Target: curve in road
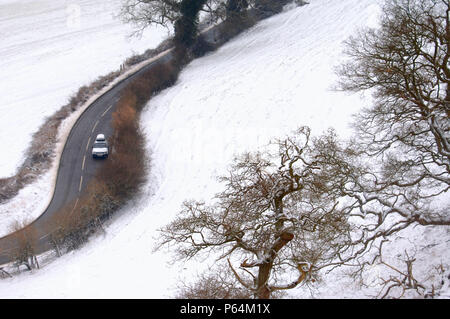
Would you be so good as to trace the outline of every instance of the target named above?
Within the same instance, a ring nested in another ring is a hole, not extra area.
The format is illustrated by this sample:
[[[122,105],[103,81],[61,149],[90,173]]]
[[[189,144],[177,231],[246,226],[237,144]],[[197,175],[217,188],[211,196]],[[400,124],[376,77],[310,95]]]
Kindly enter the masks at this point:
[[[171,61],[174,57],[173,50],[169,49],[158,57],[152,59],[131,75],[120,81],[89,105],[74,124],[67,139],[60,159],[54,193],[52,198],[46,210],[29,226],[34,226],[37,232],[38,242],[34,254],[38,255],[53,248],[49,240],[45,225],[53,218],[62,213],[62,208],[71,203],[77,206],[77,199],[94,176],[98,168],[102,165],[102,161],[94,160],[90,155],[91,146],[97,134],[103,133],[107,138],[113,134],[113,129],[111,125],[112,114],[115,110],[122,91],[127,85],[144,73],[159,65]],[[18,245],[16,238],[11,234],[0,239],[0,266],[12,261],[11,253]],[[221,31],[221,24],[207,28],[203,33],[204,40],[217,47],[229,40],[229,36],[224,36]],[[252,8],[248,13],[250,19],[259,20],[269,17],[260,14]]]
[[[145,72],[160,64],[170,61],[174,57],[170,49],[166,53],[119,82],[89,105],[76,121],[70,132],[61,155],[58,170],[53,196],[46,210],[34,221],[30,225],[36,229],[36,235],[39,239],[35,252],[39,254],[53,248],[48,239],[45,226],[52,219],[62,213],[62,208],[71,203],[77,205],[79,196],[83,193],[90,180],[94,177],[97,170],[102,164],[102,160],[93,159],[91,155],[91,148],[97,134],[102,133],[108,138],[113,135],[112,120],[112,114],[115,110],[122,91],[126,86]],[[0,265],[8,263],[12,260],[11,252],[18,246],[17,240],[13,233],[0,239]]]

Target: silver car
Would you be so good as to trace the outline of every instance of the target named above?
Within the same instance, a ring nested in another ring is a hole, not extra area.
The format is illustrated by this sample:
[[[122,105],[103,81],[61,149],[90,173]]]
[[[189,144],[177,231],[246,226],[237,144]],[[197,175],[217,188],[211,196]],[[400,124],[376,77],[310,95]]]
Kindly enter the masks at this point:
[[[102,158],[107,158],[109,153],[108,143],[107,142],[105,138],[104,134],[98,134],[92,148],[92,154],[93,158],[101,157]]]

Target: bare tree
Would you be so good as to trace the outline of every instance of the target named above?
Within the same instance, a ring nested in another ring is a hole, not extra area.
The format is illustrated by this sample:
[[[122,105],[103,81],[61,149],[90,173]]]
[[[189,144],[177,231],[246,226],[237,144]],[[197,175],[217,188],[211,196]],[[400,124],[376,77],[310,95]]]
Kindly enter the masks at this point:
[[[383,253],[383,244],[389,241],[386,239],[379,244],[378,251],[379,265],[388,270],[379,279],[381,283],[379,291],[375,297],[383,299],[386,298],[394,299],[405,298],[434,298],[441,295],[447,285],[448,279],[448,268],[441,263],[437,265],[429,265],[426,272],[417,277],[413,269],[414,265],[416,261],[417,247],[413,247],[412,251],[408,252],[406,249],[402,254],[397,252],[395,260],[387,261]]]
[[[161,245],[168,243],[176,244],[179,258],[190,258],[203,251],[220,251],[219,259],[226,260],[237,281],[259,298],[268,298],[275,291],[295,288],[321,269],[331,270],[342,265],[354,266],[355,273],[362,273],[366,265],[378,262],[386,266],[378,249],[386,239],[411,226],[450,226],[448,195],[450,184],[449,73],[450,4],[449,0],[388,0],[378,29],[366,29],[347,41],[347,53],[351,60],[340,68],[341,88],[350,91],[372,90],[376,104],[358,114],[355,122],[356,138],[347,146],[342,146],[333,132],[315,139],[311,139],[309,129],[303,127],[295,135],[276,141],[278,152],[247,153],[235,159],[228,174],[220,179],[224,184],[224,191],[216,195],[211,205],[196,201],[186,201],[178,218],[163,229]],[[412,277],[412,258],[405,261],[409,267],[403,275],[409,281],[406,287],[420,288]],[[395,280],[387,280],[386,285],[395,284]]]
[[[186,0],[125,0],[121,8],[120,16],[124,22],[133,24],[136,28],[135,34],[141,34],[144,29],[152,25],[159,25],[169,29],[174,26],[176,22],[182,17],[182,6],[190,2]],[[207,15],[211,21],[216,21],[225,16],[225,12],[224,8],[226,0],[206,0],[202,1],[200,11]]]
[[[414,225],[431,226],[450,226],[448,192],[450,185],[450,132],[449,121],[450,107],[449,80],[450,2],[446,0],[388,0],[384,8],[379,28],[362,30],[346,42],[346,53],[350,59],[339,70],[341,88],[350,91],[372,91],[374,98],[374,106],[365,109],[357,115],[355,120],[356,136],[352,144],[353,161],[359,161],[357,175],[349,176],[350,183],[343,187],[343,192],[350,200],[347,207],[353,223],[358,226],[353,229],[352,251],[341,251],[339,264],[354,262],[362,267],[380,257],[377,253],[370,262],[359,259],[369,251],[376,251],[376,247],[385,239],[402,230]]]
[[[124,22],[133,24],[136,29],[134,34],[140,35],[144,29],[152,25],[159,25],[169,29],[174,26],[184,15],[183,10],[183,6],[199,6],[197,13],[201,13],[204,20],[213,23],[238,15],[245,14],[245,11],[250,8],[260,11],[280,12],[283,5],[289,2],[285,0],[203,0],[201,1],[195,0],[124,0],[120,13],[120,16]],[[306,3],[302,1],[296,1],[300,6]]]
[[[403,262],[406,264],[405,271],[400,270],[397,268],[387,263],[381,259],[380,262],[384,265],[395,271],[397,276],[392,275],[387,279],[383,279],[383,288],[380,292],[381,298],[391,297],[391,291],[395,290],[396,288],[400,290],[400,292],[397,298],[402,298],[407,290],[413,290],[419,295],[423,296],[425,291],[425,287],[414,277],[413,272],[413,263],[417,260],[409,256],[407,252],[405,252],[406,258]]]
[[[133,24],[136,28],[136,34],[142,33],[144,29],[151,25],[160,25],[168,28],[173,25],[180,16],[180,0],[125,0],[121,8],[120,16],[121,16],[124,22]]]
[[[193,282],[181,282],[178,286],[178,290],[176,298],[183,299],[250,299],[253,297],[252,292],[239,284],[227,264],[220,264],[216,265],[215,269],[208,271],[197,276]]]
[[[340,250],[348,242],[350,227],[343,211],[339,206],[340,187],[345,181],[350,168],[340,156],[342,153],[335,134],[331,131],[319,138],[311,141],[309,128],[303,127],[292,136],[276,141],[272,146],[278,147],[276,152],[268,152],[247,153],[237,157],[231,166],[228,175],[220,178],[226,189],[215,196],[214,203],[210,205],[195,201],[187,201],[176,220],[161,229],[162,239],[159,246],[169,243],[176,244],[179,258],[190,258],[202,251],[220,251],[219,259],[226,260],[237,281],[258,298],[269,298],[274,291],[291,289],[306,281],[315,271],[332,262]],[[240,259],[240,270],[232,265]],[[280,283],[284,280],[290,280],[286,283]]]
[[[359,134],[358,138],[368,154],[379,155],[393,149],[399,149],[403,152],[402,157],[408,159],[396,164],[420,167],[407,181],[411,183],[430,178],[449,185],[450,133],[449,119],[450,111],[450,51],[450,23],[449,19],[450,5],[449,0],[389,0],[385,6],[379,29],[366,29],[347,41],[346,53],[352,59],[340,68],[341,89],[355,91],[374,90],[375,105],[363,111],[357,118],[356,125]]]
[[[11,251],[11,260],[13,260],[15,266],[19,269],[23,264],[29,271],[35,268],[39,268],[39,263],[35,252],[38,241],[38,237],[35,230],[33,226],[23,227],[24,224],[18,223],[13,227],[17,227],[16,231],[13,235],[16,243],[15,249]]]

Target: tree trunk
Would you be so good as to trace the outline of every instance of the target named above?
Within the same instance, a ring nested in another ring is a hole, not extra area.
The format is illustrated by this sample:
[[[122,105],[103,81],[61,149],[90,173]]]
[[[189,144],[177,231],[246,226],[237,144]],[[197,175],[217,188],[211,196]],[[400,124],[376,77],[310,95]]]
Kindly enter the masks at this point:
[[[259,271],[257,281],[257,285],[256,298],[261,299],[269,299],[271,294],[271,290],[268,284],[268,282],[273,265],[273,261],[274,261],[276,257],[278,252],[290,241],[295,237],[292,233],[286,231],[281,234],[276,240],[270,251],[270,256],[267,261],[266,261],[259,266]]]
[[[259,272],[257,280],[257,285],[256,298],[259,299],[269,299],[271,294],[271,292],[268,285],[268,282],[273,264],[273,262],[268,262],[270,263],[265,263],[259,266]]]

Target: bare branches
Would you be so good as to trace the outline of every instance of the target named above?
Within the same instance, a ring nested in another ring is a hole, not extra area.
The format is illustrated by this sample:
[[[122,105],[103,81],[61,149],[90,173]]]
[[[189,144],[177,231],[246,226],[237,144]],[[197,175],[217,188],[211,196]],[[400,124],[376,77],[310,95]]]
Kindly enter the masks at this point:
[[[375,100],[374,106],[366,109],[356,116],[355,125],[357,136],[347,154],[358,157],[358,164],[353,160],[358,169],[348,175],[348,182],[342,189],[346,197],[351,199],[347,208],[354,224],[352,245],[359,249],[341,253],[342,263],[354,260],[364,254],[382,240],[412,225],[435,226],[450,226],[449,206],[447,196],[450,185],[450,120],[449,89],[450,85],[449,56],[450,31],[448,16],[450,1],[388,0],[384,8],[380,28],[362,30],[346,42],[346,54],[351,59],[338,70],[341,77],[340,87],[344,90],[353,91],[372,90]],[[441,205],[434,205],[438,201],[442,201]]]
[[[187,1],[179,0],[125,0],[123,4],[119,15],[125,23],[132,23],[135,27],[134,35],[139,35],[148,27],[154,25],[159,25],[169,29],[174,26],[176,21],[182,17],[182,5],[186,6]],[[206,21],[215,22],[226,17],[226,4],[230,1],[222,0],[206,0],[201,6],[200,11],[206,15]],[[238,0],[236,4],[232,5],[230,9],[237,10],[245,10],[247,7],[246,1]]]
[[[216,195],[209,205],[195,201],[185,202],[179,217],[162,230],[162,244],[176,244],[180,258],[190,258],[204,251],[220,252],[219,260],[226,259],[231,273],[239,284],[259,298],[269,298],[272,292],[295,288],[321,269],[333,269],[342,265],[353,266],[356,273],[363,273],[366,266],[379,262],[404,278],[392,277],[384,282],[384,296],[388,296],[394,289],[422,289],[411,273],[414,258],[406,258],[406,271],[401,271],[383,260],[379,247],[396,234],[412,226],[450,226],[448,191],[450,187],[450,122],[449,23],[450,1],[388,0],[379,30],[363,30],[347,42],[347,53],[351,60],[340,69],[341,89],[353,91],[373,90],[376,102],[374,106],[362,111],[357,117],[355,126],[357,137],[347,145],[339,141],[333,129],[318,137],[312,137],[309,128],[303,127],[291,135],[274,141],[266,151],[243,154],[235,158],[227,174],[219,179],[224,185],[223,191]],[[231,260],[240,264],[240,270],[233,267]]]
[[[448,118],[450,114],[449,95],[450,74],[449,69],[449,20],[442,12],[448,12],[450,5],[448,1],[431,0],[426,2],[417,0],[412,0],[388,1],[384,10],[380,30],[364,30],[347,41],[346,52],[351,60],[340,68],[339,74],[341,78],[340,87],[345,90],[356,91],[373,89],[376,102],[375,106],[362,112],[358,117],[356,126],[361,135],[361,141],[371,154],[378,154],[400,146],[405,153],[420,152],[421,158],[407,157],[423,165],[425,169],[432,171],[431,166],[449,174],[450,144],[450,130]]]
[[[203,251],[220,251],[220,259],[234,257],[242,260],[241,267],[253,278],[252,289],[259,298],[269,298],[273,286],[280,290],[284,287],[293,287],[297,285],[277,285],[270,283],[271,274],[279,272],[281,276],[292,271],[299,271],[299,264],[307,263],[319,267],[333,259],[340,246],[345,243],[349,226],[338,204],[339,188],[345,179],[344,168],[348,168],[339,156],[338,146],[335,135],[331,132],[311,141],[309,128],[301,128],[290,136],[273,142],[269,148],[272,152],[245,153],[234,160],[227,175],[220,178],[224,185],[224,190],[216,195],[211,205],[193,201],[185,202],[179,217],[161,230],[162,239],[160,245],[175,244],[180,258],[190,258]],[[249,288],[250,284],[241,277],[233,267],[229,264],[233,274],[244,287]],[[301,276],[293,282],[301,283],[305,278]],[[311,266],[307,271],[313,271]]]
[[[180,16],[180,0],[126,0],[122,6],[120,14],[124,22],[135,24],[137,34],[141,33],[147,27],[151,25],[160,25],[169,28]]]
[[[388,297],[392,298],[391,294],[393,290],[401,290],[397,297],[398,298],[402,298],[407,290],[412,290],[416,291],[419,295],[423,296],[426,289],[422,284],[417,281],[413,274],[413,263],[417,260],[414,258],[409,256],[407,252],[404,252],[406,259],[403,261],[406,265],[406,271],[402,271],[395,267],[389,264],[383,260],[382,247],[384,241],[380,243],[379,254],[380,264],[384,265],[394,271],[398,276],[391,275],[388,279],[382,279],[382,288],[379,295],[383,299]]]
[[[308,274],[311,270],[311,266],[307,263],[301,263],[299,264],[298,264],[297,268],[299,272],[299,277],[294,281],[290,283],[285,285],[272,286],[271,285],[269,289],[272,291],[281,290],[285,290],[292,289],[296,287],[301,283],[305,281],[308,275]]]
[[[161,244],[175,244],[179,258],[191,258],[204,251],[219,252],[218,261],[225,258],[236,282],[259,298],[269,298],[274,291],[292,289],[307,281],[316,273],[324,268],[332,269],[345,265],[354,267],[357,274],[364,271],[365,267],[380,259],[380,253],[377,247],[397,233],[413,225],[449,225],[445,205],[441,212],[435,207],[430,207],[430,200],[445,195],[445,191],[424,193],[425,188],[437,185],[423,183],[424,178],[403,181],[410,171],[399,169],[391,175],[373,167],[371,163],[361,163],[361,153],[351,147],[345,147],[332,130],[320,137],[311,138],[309,129],[301,128],[291,136],[276,140],[268,151],[244,154],[235,158],[227,175],[220,178],[224,185],[224,190],[215,197],[210,205],[194,201],[185,202],[178,218],[161,230]],[[231,264],[231,259],[240,261],[240,271]],[[402,176],[389,184],[386,176]],[[285,280],[296,271],[300,274],[293,280]],[[395,285],[398,281],[390,280],[385,285]]]
[[[190,283],[182,282],[179,286],[179,291],[176,298],[189,299],[250,299],[253,295],[252,291],[243,286],[238,281],[237,283],[231,270],[235,270],[230,266],[220,264],[215,266],[215,271],[202,274],[196,277],[194,282]]]
[[[38,260],[36,256],[36,246],[38,241],[38,237],[36,231],[32,225],[30,227],[20,230],[14,233],[14,238],[17,246],[11,252],[11,260],[13,260],[15,266],[19,269],[23,265],[28,269],[26,270],[31,270],[35,268],[39,268],[39,264]]]

